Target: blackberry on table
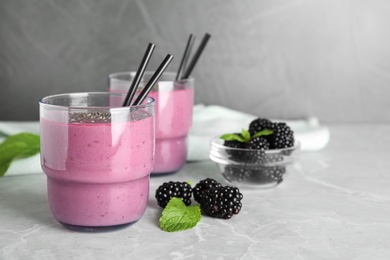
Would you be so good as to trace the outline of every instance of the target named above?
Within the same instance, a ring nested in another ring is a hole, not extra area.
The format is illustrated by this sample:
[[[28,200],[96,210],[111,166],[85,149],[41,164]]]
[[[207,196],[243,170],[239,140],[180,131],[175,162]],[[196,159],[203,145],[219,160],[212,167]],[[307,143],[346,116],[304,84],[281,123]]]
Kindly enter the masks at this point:
[[[201,201],[201,199],[204,193],[210,189],[213,188],[221,187],[222,185],[215,180],[210,178],[205,178],[207,179],[202,180],[194,186],[193,191],[194,198],[199,204]]]
[[[206,214],[212,217],[219,218],[230,219],[234,214],[238,214],[240,212],[242,205],[241,201],[243,197],[242,193],[240,193],[239,189],[234,187],[228,186],[218,187],[209,189],[203,194],[200,205],[201,210]]]
[[[166,182],[159,186],[156,191],[155,196],[157,200],[158,205],[163,208],[166,206],[172,197],[176,197],[182,199],[182,200],[186,206],[189,206],[191,203],[192,190],[191,185],[185,182],[177,182],[169,181],[171,182]]]

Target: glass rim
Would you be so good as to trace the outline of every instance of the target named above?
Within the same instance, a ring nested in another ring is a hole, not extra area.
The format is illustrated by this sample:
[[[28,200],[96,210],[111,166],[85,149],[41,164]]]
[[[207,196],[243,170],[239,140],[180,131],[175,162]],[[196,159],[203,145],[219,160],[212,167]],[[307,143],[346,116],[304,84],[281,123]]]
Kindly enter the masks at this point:
[[[176,72],[172,72],[168,71],[163,73],[162,76],[158,82],[179,82],[181,83],[190,82],[194,81],[194,77],[191,76],[187,79],[180,79],[176,80],[175,78],[176,76]],[[110,73],[107,77],[111,80],[112,79],[125,82],[130,82],[130,80],[126,80],[115,78],[118,76],[127,75],[131,75],[133,72],[135,75],[136,71],[123,71],[119,72]],[[167,75],[172,76],[173,80],[161,80],[161,78],[165,75],[163,74]],[[146,71],[145,70],[144,75],[153,75],[154,73],[154,71]]]
[[[46,103],[45,100],[62,97],[68,96],[81,97],[86,97],[90,95],[109,96],[115,96],[119,97],[121,96],[126,97],[127,94],[123,93],[111,92],[72,92],[68,93],[64,93],[51,95],[43,97],[39,101],[40,106],[44,107],[60,109],[69,110],[69,109],[76,110],[83,110],[87,109],[96,110],[107,110],[114,111],[129,110],[130,107],[134,110],[142,109],[154,106],[155,102],[154,98],[147,96],[145,99],[148,103],[135,106],[130,106],[126,107],[118,106],[113,107],[107,106],[74,106],[58,105]]]
[[[210,141],[211,148],[212,147],[216,147],[214,148],[232,151],[236,151],[249,152],[253,151],[253,150],[242,148],[238,148],[230,147],[223,145],[223,140],[219,137],[221,136],[214,136]],[[292,151],[299,150],[301,147],[301,143],[297,140],[295,140],[294,145],[290,147],[284,148],[275,149],[265,150],[266,154],[270,154],[279,153],[285,151]]]

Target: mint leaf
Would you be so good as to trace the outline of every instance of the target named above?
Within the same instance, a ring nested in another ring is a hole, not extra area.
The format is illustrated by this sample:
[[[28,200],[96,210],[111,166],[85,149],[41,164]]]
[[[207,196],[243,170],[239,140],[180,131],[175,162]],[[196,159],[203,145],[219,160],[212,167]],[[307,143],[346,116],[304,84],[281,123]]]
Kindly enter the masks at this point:
[[[236,134],[225,134],[219,137],[222,139],[228,141],[233,141],[246,142],[244,138]]]
[[[179,198],[175,197],[171,198],[166,207],[165,207],[159,220],[161,229],[168,232],[173,232],[185,230],[195,227],[198,222],[199,222],[201,218],[201,214],[199,205],[191,206],[186,206],[183,201]]]
[[[15,135],[9,136],[4,142],[0,144],[0,176],[3,176],[11,164],[13,160],[20,158],[24,158],[32,156],[36,154],[40,151],[40,137],[37,135],[29,133],[20,133]]]
[[[251,140],[251,136],[249,132],[250,131],[248,131],[244,129],[243,128],[241,133],[245,140],[245,142],[247,142]]]
[[[252,137],[253,138],[261,136],[265,136],[270,135],[274,132],[273,131],[269,129],[265,129],[261,131],[254,134]]]

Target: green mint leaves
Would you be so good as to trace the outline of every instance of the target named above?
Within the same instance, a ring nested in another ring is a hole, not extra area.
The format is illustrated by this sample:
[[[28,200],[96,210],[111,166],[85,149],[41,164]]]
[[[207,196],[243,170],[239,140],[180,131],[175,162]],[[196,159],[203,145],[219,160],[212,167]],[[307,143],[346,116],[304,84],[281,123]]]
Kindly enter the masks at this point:
[[[173,232],[185,230],[195,227],[198,222],[200,221],[201,217],[201,213],[199,205],[191,206],[186,206],[183,201],[179,198],[175,197],[171,198],[166,207],[165,207],[159,220],[161,229],[168,232]]]
[[[270,135],[274,132],[273,131],[268,129],[265,129],[261,131],[254,134],[252,137],[253,138],[261,136],[265,136]]]
[[[220,136],[221,139],[228,141],[232,141],[247,142],[249,141],[251,137],[249,132],[247,130],[243,129],[242,130],[241,135],[235,134],[230,134],[230,133]]]
[[[0,176],[3,176],[11,164],[13,160],[20,158],[24,158],[32,156],[40,152],[40,137],[37,135],[29,133],[20,133],[15,135],[10,136],[5,139],[4,142],[0,144]]]
[[[271,135],[273,132],[273,131],[269,129],[265,129],[261,131],[256,133],[252,136],[251,135],[248,130],[242,129],[241,134],[242,135],[227,133],[229,134],[223,134],[220,138],[226,141],[231,141],[248,142],[252,139],[256,137]]]

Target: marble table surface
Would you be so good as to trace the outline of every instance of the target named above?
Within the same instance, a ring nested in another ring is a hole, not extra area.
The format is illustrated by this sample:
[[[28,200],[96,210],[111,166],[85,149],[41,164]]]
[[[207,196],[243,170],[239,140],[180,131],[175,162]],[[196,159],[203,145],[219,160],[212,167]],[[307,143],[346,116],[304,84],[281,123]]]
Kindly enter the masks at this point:
[[[321,151],[302,153],[299,162],[280,185],[271,189],[241,189],[244,196],[242,212],[228,220],[216,219],[204,216],[194,229],[171,233],[162,231],[157,224],[161,211],[154,199],[154,191],[163,182],[171,180],[196,182],[210,176],[222,182],[216,166],[210,161],[187,163],[181,171],[170,175],[152,177],[149,204],[143,218],[134,224],[118,230],[109,232],[87,233],[70,230],[57,223],[51,215],[46,196],[46,179],[44,173],[0,177],[0,259],[196,259],[390,259],[390,125],[330,125],[331,138],[329,145]]]

